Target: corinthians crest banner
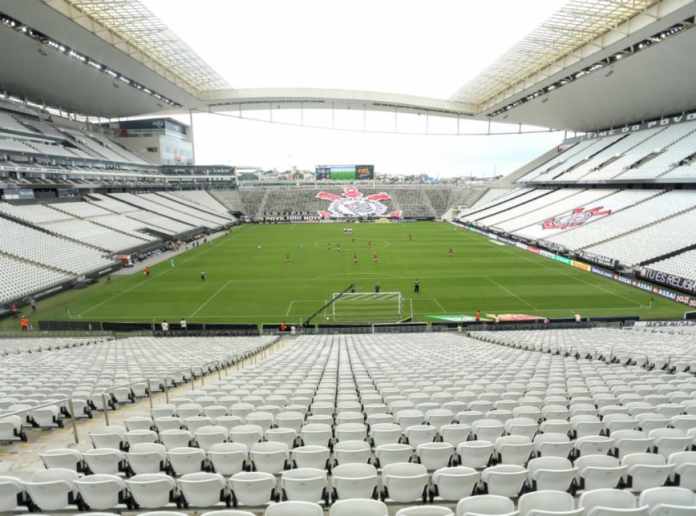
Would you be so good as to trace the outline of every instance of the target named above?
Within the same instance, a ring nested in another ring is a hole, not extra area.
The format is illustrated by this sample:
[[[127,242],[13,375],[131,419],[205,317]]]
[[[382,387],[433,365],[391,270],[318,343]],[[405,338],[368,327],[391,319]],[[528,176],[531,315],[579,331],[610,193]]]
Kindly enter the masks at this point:
[[[365,196],[360,190],[353,186],[348,186],[343,188],[343,194],[339,195],[328,192],[319,192],[315,198],[330,202],[327,209],[318,212],[322,218],[377,218],[381,217],[398,218],[402,217],[401,211],[389,211],[389,207],[384,203],[393,200],[388,193],[382,192]]]
[[[576,208],[568,214],[561,215],[545,220],[542,225],[544,229],[558,229],[563,230],[581,226],[592,219],[607,216],[611,214],[613,210],[607,209],[603,209],[601,207],[587,208]]]

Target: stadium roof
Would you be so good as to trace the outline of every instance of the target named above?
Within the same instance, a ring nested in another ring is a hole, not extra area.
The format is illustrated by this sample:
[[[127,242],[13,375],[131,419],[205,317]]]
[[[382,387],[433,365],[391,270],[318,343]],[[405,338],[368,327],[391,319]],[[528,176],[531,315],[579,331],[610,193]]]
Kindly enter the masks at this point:
[[[691,66],[689,49],[696,37],[691,35],[696,6],[695,0],[569,0],[537,28],[449,98],[436,98],[399,91],[370,91],[353,85],[354,74],[334,75],[349,82],[347,87],[281,87],[274,83],[261,88],[248,88],[244,76],[228,81],[217,67],[209,64],[183,39],[140,0],[0,0],[0,46],[14,51],[0,53],[0,91],[73,112],[113,118],[161,113],[290,109],[358,109],[374,111],[401,111],[586,131],[677,113],[696,108],[696,91],[690,85],[696,66]],[[169,8],[202,4],[183,1],[159,5]],[[468,67],[444,59],[438,67]],[[218,36],[197,29],[212,42]],[[593,73],[606,67],[608,73]],[[368,42],[380,46],[379,39]]]
[[[131,56],[166,76],[192,93],[229,87],[226,81],[182,40],[138,0],[44,0],[48,4],[61,11],[68,17],[101,37],[117,36],[124,44],[120,48]]]
[[[571,0],[475,78],[459,90],[454,96],[456,100],[482,105],[499,96],[503,96],[541,73],[551,65],[558,62],[571,55],[583,46],[622,24],[631,18],[659,2],[655,0]]]

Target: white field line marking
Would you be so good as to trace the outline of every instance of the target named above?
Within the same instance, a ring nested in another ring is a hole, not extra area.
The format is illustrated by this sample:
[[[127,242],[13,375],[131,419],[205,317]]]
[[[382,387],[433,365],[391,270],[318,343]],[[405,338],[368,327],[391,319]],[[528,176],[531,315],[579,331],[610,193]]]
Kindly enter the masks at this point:
[[[218,295],[231,283],[234,281],[232,280],[228,280],[218,289],[193,312],[188,318],[192,318],[196,315],[203,309]]]
[[[131,286],[96,304],[77,314],[77,318],[82,318],[83,315],[107,303],[112,301],[117,298],[132,291],[141,286],[146,284],[150,281],[150,278],[147,278],[142,281]],[[176,269],[171,268],[153,277],[154,278],[158,278]]]
[[[540,310],[528,302],[523,298],[515,293],[505,286],[497,281],[493,279],[489,276],[485,276],[487,280],[488,280],[495,285],[517,299],[528,306],[534,310]]]
[[[286,316],[289,316],[291,312],[293,306],[295,302],[295,300],[291,300],[289,304],[286,312]]]
[[[614,297],[616,297],[634,304],[637,307],[643,308],[645,306],[639,303],[636,305],[634,300],[623,295],[612,291],[605,287],[599,284],[590,282],[584,279],[579,275],[574,275],[571,271],[561,268],[555,269],[543,263],[542,268],[549,270],[557,270],[566,276],[595,288]],[[534,263],[538,263],[529,256],[521,256],[526,260]]]
[[[433,300],[437,305],[443,313],[447,313],[446,309],[443,306],[438,300],[437,298],[432,298]]]

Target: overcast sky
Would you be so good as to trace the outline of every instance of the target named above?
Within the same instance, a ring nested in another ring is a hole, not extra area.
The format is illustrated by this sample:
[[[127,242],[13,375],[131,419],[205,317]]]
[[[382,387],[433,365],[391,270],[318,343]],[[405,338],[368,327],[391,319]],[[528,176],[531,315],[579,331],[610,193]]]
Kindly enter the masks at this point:
[[[454,0],[196,0],[194,10],[189,0],[142,0],[151,9],[226,79],[232,88],[277,87],[317,87],[371,90],[448,98],[556,10],[565,0],[488,0],[481,2]],[[319,163],[369,162],[384,172],[425,172],[445,176],[473,172],[479,174],[510,171],[559,142],[559,134],[503,137],[380,135],[288,127],[201,114],[195,118],[198,163],[227,163],[283,168],[295,165],[309,169]],[[399,131],[421,132],[422,121],[399,120]],[[385,123],[374,116],[367,127],[381,129]],[[297,114],[287,113],[280,116],[292,122]],[[344,127],[363,127],[348,119]],[[254,113],[255,117],[267,117],[267,113]]]

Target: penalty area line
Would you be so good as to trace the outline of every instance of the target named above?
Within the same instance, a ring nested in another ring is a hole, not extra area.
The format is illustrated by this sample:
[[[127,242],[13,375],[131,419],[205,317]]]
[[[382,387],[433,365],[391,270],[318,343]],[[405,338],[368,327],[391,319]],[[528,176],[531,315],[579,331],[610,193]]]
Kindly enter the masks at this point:
[[[203,309],[216,297],[231,283],[235,280],[228,280],[219,288],[206,300],[190,315],[187,317],[192,318],[196,315]]]

